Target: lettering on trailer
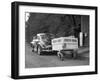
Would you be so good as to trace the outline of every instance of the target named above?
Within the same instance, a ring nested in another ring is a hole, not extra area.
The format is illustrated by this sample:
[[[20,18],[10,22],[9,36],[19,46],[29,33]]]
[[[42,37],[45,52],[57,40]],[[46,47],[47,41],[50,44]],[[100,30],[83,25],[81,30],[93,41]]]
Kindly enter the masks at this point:
[[[64,39],[65,42],[77,42],[77,40],[75,39]]]
[[[63,42],[78,42],[78,40],[77,39],[73,39],[69,38],[71,39],[68,38],[63,40],[65,41]],[[61,39],[57,39],[55,40],[51,41],[54,43],[62,42],[61,41]]]

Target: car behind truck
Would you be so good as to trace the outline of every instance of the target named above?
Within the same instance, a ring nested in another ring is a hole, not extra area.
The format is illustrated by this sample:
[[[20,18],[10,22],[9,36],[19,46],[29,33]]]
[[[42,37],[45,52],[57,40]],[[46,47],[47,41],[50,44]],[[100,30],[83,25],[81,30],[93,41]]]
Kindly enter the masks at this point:
[[[64,37],[54,38],[56,37],[52,34],[43,33],[39,33],[38,35],[37,33],[36,39],[33,39],[32,43],[31,41],[32,48],[33,46],[33,51],[37,52],[38,55],[40,55],[44,52],[51,52],[56,51],[58,56],[61,60],[64,60],[64,57],[65,53],[63,52],[68,51],[73,55],[74,59],[75,58],[77,53],[78,45],[78,39],[74,37],[69,36],[71,37]]]

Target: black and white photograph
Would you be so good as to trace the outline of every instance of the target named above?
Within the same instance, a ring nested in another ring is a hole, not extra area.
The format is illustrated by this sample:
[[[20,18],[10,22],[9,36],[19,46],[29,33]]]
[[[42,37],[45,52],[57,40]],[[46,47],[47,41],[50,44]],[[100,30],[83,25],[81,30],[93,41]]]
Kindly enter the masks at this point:
[[[93,74],[97,74],[97,7],[91,6],[70,5],[52,4],[40,3],[14,2],[12,4],[12,58],[11,62],[12,66],[11,73],[11,77],[15,79],[34,78],[50,77],[63,76],[80,75]]]
[[[89,53],[90,55],[89,48],[89,27],[89,15],[79,15],[59,14],[41,13],[35,13],[29,12],[31,13],[26,12],[25,15],[25,52],[25,68],[34,68],[47,67],[51,67],[68,66],[74,66],[89,65]]]

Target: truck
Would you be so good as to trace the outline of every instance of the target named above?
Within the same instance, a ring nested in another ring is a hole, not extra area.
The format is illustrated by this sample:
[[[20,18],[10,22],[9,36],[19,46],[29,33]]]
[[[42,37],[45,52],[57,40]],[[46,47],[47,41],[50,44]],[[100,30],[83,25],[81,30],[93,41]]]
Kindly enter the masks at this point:
[[[40,33],[36,35],[36,39],[33,39],[31,43],[33,45],[33,49],[36,53],[37,52],[38,55],[40,55],[44,52],[55,52],[53,51],[57,52],[57,56],[62,60],[64,60],[64,57],[66,53],[65,54],[66,50],[68,53],[69,51],[71,55],[72,53],[72,57],[75,58],[77,53],[78,45],[78,39],[73,36],[65,37],[61,37],[55,38],[55,35],[47,33]]]
[[[36,51],[38,55],[40,55],[44,52],[48,52],[52,51],[52,48],[51,41],[54,37],[54,35],[49,33],[50,34],[46,33],[40,33],[36,35],[35,38],[36,38],[35,40],[33,36],[33,39],[31,43],[32,48],[33,46],[33,50],[35,53]]]

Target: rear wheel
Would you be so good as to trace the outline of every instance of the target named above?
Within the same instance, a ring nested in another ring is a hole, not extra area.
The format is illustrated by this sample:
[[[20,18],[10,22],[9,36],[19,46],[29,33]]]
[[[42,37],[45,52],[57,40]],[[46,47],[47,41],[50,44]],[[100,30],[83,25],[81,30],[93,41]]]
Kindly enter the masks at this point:
[[[77,50],[73,50],[72,56],[75,60],[77,57]]]
[[[41,55],[42,53],[42,48],[39,44],[37,50],[38,55]]]

